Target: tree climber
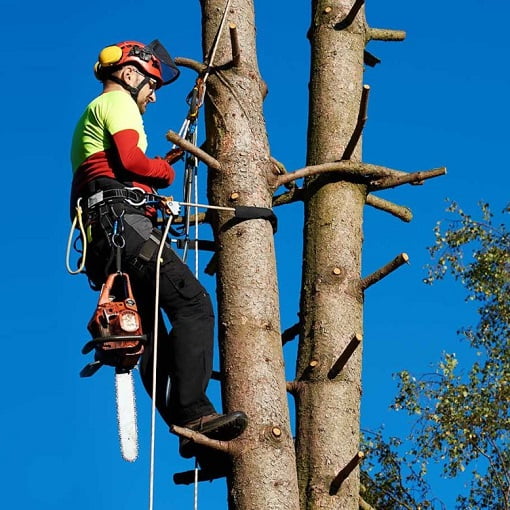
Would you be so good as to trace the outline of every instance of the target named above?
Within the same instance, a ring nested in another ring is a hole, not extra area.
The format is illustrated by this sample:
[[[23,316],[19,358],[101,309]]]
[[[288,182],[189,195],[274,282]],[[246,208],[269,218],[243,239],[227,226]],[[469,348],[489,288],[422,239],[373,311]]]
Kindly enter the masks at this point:
[[[72,209],[81,196],[89,244],[85,266],[91,284],[97,289],[104,283],[114,260],[113,228],[122,236],[121,266],[129,275],[145,332],[149,338],[140,362],[141,377],[147,392],[152,393],[153,347],[151,343],[154,320],[156,257],[162,231],[156,228],[157,207],[147,205],[156,189],[168,187],[174,179],[172,164],[183,156],[180,149],[170,151],[165,158],[148,158],[145,154],[147,143],[142,117],[149,103],[156,101],[156,90],[176,80],[180,72],[165,48],[157,40],[147,45],[133,41],[125,41],[102,49],[94,69],[96,78],[103,83],[103,92],[89,104],[77,124],[72,141],[71,157],[74,176],[71,193]],[[247,416],[241,411],[218,415],[205,392],[212,372],[214,317],[209,294],[184,263],[165,242],[160,278],[160,307],[166,314],[172,326],[170,334],[160,319],[156,395],[156,407],[167,424],[187,427],[219,440],[230,440],[242,433],[247,424]],[[188,458],[196,455],[200,461],[214,458],[207,449],[201,448],[191,441],[181,438],[179,449],[181,456]]]

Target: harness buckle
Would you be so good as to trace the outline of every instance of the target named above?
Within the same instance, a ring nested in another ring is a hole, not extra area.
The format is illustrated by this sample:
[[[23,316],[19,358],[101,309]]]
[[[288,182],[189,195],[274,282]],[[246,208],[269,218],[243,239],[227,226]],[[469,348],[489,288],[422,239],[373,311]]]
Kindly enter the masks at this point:
[[[125,196],[125,201],[129,204],[135,207],[139,207],[146,204],[147,200],[147,195],[146,191],[141,188],[138,187],[124,188],[128,192],[126,198]]]

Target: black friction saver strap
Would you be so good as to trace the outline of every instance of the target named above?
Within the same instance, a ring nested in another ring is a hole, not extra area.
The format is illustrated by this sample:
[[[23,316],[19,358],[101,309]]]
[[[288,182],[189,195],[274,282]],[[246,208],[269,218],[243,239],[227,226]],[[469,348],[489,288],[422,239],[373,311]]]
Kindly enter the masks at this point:
[[[268,208],[259,207],[251,206],[236,206],[234,215],[237,220],[242,221],[253,219],[263,219],[268,220],[271,224],[273,229],[273,233],[277,233],[277,218],[272,209]]]

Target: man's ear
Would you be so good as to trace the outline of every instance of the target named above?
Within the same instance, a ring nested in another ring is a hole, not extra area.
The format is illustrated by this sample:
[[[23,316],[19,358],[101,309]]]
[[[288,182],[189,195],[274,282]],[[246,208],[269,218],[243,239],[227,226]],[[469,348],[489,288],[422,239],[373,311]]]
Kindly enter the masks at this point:
[[[132,67],[128,65],[123,67],[119,70],[119,78],[120,78],[127,83],[129,83],[129,81],[135,73]]]

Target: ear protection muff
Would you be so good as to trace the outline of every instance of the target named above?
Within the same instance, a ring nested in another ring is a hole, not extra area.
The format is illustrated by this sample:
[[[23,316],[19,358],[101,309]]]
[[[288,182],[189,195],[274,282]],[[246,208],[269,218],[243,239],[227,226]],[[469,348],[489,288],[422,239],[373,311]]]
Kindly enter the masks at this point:
[[[114,45],[112,46],[108,46],[101,50],[98,57],[98,63],[103,67],[107,67],[112,66],[118,63],[121,59],[123,55],[123,50],[118,46]]]

